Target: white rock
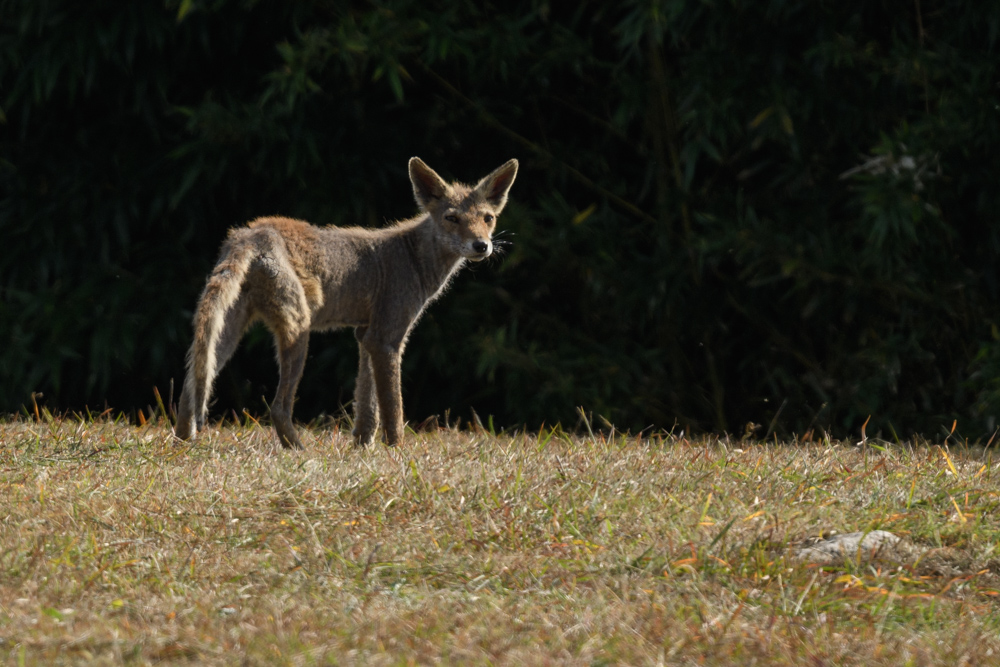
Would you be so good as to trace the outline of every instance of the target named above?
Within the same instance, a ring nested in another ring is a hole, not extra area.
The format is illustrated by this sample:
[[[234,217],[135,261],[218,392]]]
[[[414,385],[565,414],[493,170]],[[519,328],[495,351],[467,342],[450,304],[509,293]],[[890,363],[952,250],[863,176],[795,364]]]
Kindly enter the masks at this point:
[[[900,560],[910,554],[912,547],[899,537],[887,531],[875,530],[866,533],[860,532],[833,535],[821,541],[799,548],[795,554],[798,558],[821,564],[829,564],[842,563],[846,559],[866,561],[875,559],[886,560]]]

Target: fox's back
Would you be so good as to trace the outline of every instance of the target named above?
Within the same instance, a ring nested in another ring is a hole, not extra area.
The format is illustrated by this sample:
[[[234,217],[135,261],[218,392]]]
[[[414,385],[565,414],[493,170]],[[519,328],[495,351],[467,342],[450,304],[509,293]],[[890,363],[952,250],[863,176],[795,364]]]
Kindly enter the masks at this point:
[[[395,228],[369,229],[356,227],[316,226],[303,221],[284,217],[263,217],[231,232],[231,241],[253,243],[268,255],[283,255],[303,288],[310,311],[313,329],[326,329],[367,324],[370,319],[374,300],[385,285],[387,276],[399,269],[406,253]]]

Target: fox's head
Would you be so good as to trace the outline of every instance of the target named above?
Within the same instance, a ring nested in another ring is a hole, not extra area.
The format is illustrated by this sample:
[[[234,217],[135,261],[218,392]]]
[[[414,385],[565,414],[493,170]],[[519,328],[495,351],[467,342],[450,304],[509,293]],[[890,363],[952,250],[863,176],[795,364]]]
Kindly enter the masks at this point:
[[[517,174],[518,161],[512,158],[472,187],[459,183],[448,183],[416,156],[409,160],[409,172],[417,205],[433,219],[440,240],[458,255],[479,262],[493,253],[492,235],[496,225],[497,218],[507,202],[508,192]]]

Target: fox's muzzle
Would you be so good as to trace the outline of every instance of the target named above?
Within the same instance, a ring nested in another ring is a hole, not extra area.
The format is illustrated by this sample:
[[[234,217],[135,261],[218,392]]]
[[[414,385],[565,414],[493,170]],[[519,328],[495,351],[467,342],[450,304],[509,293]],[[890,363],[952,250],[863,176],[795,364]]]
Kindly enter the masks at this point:
[[[487,240],[476,240],[471,243],[471,248],[474,254],[470,258],[474,260],[481,260],[489,257],[492,252],[493,247],[491,241]]]

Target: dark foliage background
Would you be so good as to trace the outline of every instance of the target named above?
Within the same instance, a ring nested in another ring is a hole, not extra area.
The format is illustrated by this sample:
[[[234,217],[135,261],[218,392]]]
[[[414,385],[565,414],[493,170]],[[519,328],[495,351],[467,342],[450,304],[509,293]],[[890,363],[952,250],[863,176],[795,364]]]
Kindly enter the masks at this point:
[[[399,0],[297,2],[0,0],[0,410],[17,411],[38,390],[52,408],[143,407],[182,375],[192,309],[227,228],[259,215],[281,213],[323,224],[377,225],[415,213],[404,166],[417,154],[447,177],[473,181],[512,156],[523,165],[502,223],[514,245],[503,261],[466,271],[419,325],[405,359],[404,398],[411,421],[441,412],[493,414],[499,424],[575,423],[577,405],[630,429],[652,426],[743,431],[748,421],[787,433],[817,428],[854,433],[870,413],[869,433],[936,432],[956,418],[967,436],[991,432],[1000,406],[1000,342],[996,261],[1000,250],[1000,142],[999,3],[620,0],[565,3]],[[297,410],[300,419],[335,410],[351,397],[356,356],[351,335],[315,335]],[[277,381],[268,334],[258,329],[219,379],[216,414],[233,408],[262,413]]]

